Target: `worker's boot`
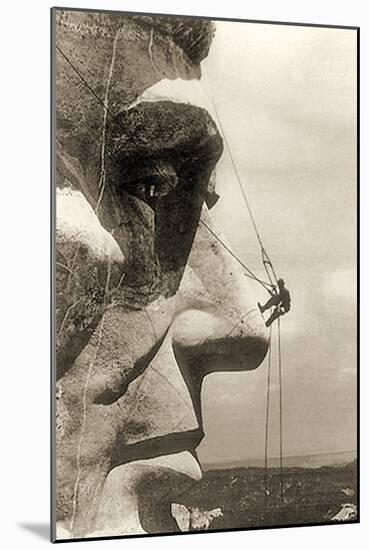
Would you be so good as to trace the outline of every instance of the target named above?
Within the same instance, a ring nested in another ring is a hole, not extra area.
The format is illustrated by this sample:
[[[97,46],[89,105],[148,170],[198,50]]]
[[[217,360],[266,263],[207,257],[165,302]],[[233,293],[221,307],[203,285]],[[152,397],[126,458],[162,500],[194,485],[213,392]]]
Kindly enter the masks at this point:
[[[277,309],[275,309],[269,318],[265,323],[268,328],[281,314],[279,310],[278,311],[278,307]]]

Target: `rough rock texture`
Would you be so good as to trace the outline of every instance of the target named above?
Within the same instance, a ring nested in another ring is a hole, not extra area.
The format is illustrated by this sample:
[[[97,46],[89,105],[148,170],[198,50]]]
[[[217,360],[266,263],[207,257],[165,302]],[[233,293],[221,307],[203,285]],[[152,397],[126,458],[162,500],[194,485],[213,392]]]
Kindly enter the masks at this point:
[[[112,14],[58,10],[56,14],[57,72],[57,123],[58,141],[64,146],[64,150],[73,154],[80,153],[80,162],[91,164],[91,158],[99,154],[99,143],[104,122],[104,111],[102,106],[107,98],[110,119],[122,109],[129,105],[147,88],[163,78],[200,78],[199,61],[207,55],[214,29],[213,24],[206,21],[180,20],[173,18],[132,17]],[[88,85],[83,85],[82,78]]]
[[[201,510],[196,507],[187,507],[181,504],[174,503],[171,507],[171,513],[182,532],[208,530],[213,520],[223,516],[222,509],[218,507],[211,510]]]
[[[57,53],[57,368],[57,515],[60,538],[67,533],[80,537],[98,533],[113,534],[169,531],[177,528],[169,510],[175,496],[171,479],[192,482],[201,475],[195,451],[203,435],[201,400],[202,380],[208,373],[219,370],[252,370],[260,364],[268,347],[267,334],[251,288],[237,264],[199,220],[214,228],[203,200],[215,192],[211,174],[222,151],[222,138],[209,114],[199,107],[169,102],[139,103],[129,109],[121,109],[159,79],[158,65],[164,75],[195,76],[200,73],[195,61],[206,55],[212,29],[208,24],[168,22],[155,26],[136,18],[57,10],[57,44],[68,58]],[[101,105],[91,90],[105,100]]]
[[[147,26],[156,30],[161,34],[170,36],[173,40],[186,54],[193,64],[199,64],[208,54],[212,40],[215,31],[215,27],[212,21],[197,19],[176,18],[174,17],[136,16],[134,19]]]
[[[117,467],[110,472],[107,478],[101,495],[95,528],[98,533],[112,534],[131,533],[154,533],[179,531],[171,514],[171,502],[173,498],[180,498],[180,492],[189,488],[191,484],[201,479],[201,471],[192,455],[188,451],[175,454],[137,461]],[[177,486],[182,488],[178,491],[173,490]]]
[[[105,181],[101,188],[82,173],[73,178],[64,167],[65,153],[58,167],[74,184],[63,182],[58,201],[57,250],[58,332],[57,336],[58,374],[64,373],[84,347],[108,305],[136,308],[144,306],[156,299],[173,296],[178,288],[192,243],[211,172],[222,151],[222,141],[214,124],[206,112],[196,107],[161,102],[157,104],[142,104],[118,116],[115,124],[107,132],[106,147],[110,150],[105,167]],[[196,161],[201,157],[201,169],[196,169]],[[89,205],[84,197],[83,192],[90,199]],[[104,228],[100,236],[101,223]]]

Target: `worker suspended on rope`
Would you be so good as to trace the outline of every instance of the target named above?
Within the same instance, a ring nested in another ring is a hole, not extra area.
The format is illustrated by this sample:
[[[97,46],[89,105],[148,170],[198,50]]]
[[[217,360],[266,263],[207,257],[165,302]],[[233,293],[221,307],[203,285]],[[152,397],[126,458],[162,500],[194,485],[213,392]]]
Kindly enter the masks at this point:
[[[271,297],[263,307],[259,302],[258,304],[259,308],[262,313],[274,306],[276,306],[269,318],[266,322],[266,326],[270,326],[276,319],[290,310],[291,299],[289,290],[285,286],[284,280],[279,278],[277,282],[278,286],[278,292],[276,288]]]

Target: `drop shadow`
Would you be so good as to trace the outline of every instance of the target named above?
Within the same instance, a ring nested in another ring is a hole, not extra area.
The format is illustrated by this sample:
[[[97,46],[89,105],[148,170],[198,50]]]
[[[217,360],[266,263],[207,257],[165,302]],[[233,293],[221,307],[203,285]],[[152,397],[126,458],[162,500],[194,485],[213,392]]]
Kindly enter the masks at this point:
[[[19,527],[32,533],[38,536],[38,537],[48,541],[50,540],[50,527],[48,523],[19,523],[18,526]]]

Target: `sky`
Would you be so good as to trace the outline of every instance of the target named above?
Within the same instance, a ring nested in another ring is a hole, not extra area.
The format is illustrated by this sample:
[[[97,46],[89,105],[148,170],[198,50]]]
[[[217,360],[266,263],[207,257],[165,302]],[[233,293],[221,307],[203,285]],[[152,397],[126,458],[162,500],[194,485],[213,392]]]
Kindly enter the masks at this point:
[[[283,390],[284,412],[284,453],[291,456],[352,450],[356,448],[356,130],[356,32],[347,30],[242,23],[216,22],[217,30],[208,58],[202,63],[202,86],[214,99],[219,116],[265,245],[279,275],[284,277],[292,295],[292,309],[282,322]],[[261,459],[264,455],[264,442],[267,365],[265,361],[256,371],[241,373],[214,373],[205,378],[203,390],[203,406],[205,437],[198,450],[201,462]],[[221,198],[212,210],[212,217],[236,253],[259,274],[263,275],[258,244],[226,149],[217,167],[218,192]],[[274,359],[272,366],[270,456],[278,455],[278,394],[277,365]],[[261,289],[260,300],[266,298]]]

